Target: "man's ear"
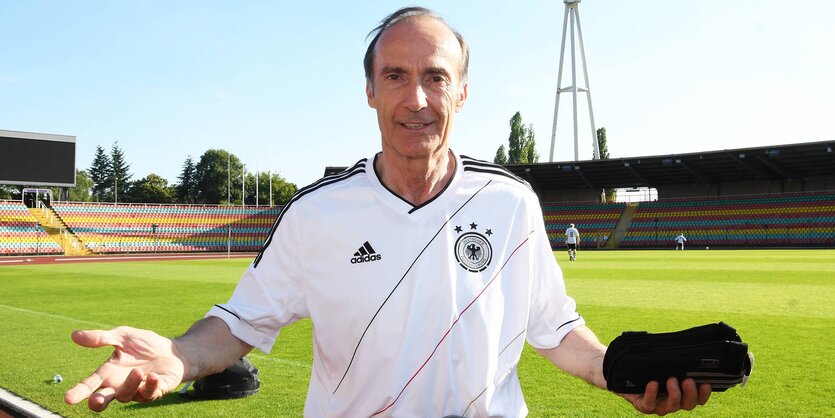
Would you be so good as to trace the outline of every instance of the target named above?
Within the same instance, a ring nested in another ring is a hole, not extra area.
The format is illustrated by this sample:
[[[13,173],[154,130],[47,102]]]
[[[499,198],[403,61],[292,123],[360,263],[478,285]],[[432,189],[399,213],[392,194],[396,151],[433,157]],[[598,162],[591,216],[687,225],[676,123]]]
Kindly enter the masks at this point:
[[[465,102],[468,96],[468,83],[464,82],[462,86],[459,88],[458,97],[458,101],[456,105],[456,112],[460,112],[463,108]]]
[[[371,108],[375,108],[376,110],[376,102],[374,98],[374,89],[372,84],[370,80],[366,79],[366,92],[368,104]]]

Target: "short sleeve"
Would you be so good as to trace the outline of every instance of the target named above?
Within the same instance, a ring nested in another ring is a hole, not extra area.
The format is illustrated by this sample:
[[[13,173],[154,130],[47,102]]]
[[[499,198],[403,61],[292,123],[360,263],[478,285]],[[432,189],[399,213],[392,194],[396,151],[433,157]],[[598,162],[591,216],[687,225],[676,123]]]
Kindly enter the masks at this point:
[[[298,240],[298,217],[294,215],[293,207],[289,204],[280,215],[258,258],[244,272],[232,296],[227,303],[214,306],[206,315],[217,317],[225,321],[234,335],[243,341],[264,352],[269,353],[281,328],[309,315],[307,308],[303,283],[299,274],[299,267],[296,248]]]
[[[531,280],[530,307],[528,325],[527,340],[533,347],[543,349],[553,348],[559,345],[563,338],[573,329],[584,324],[584,320],[576,311],[576,304],[573,298],[567,295],[562,272],[555,258],[546,232],[540,207],[537,203],[529,218],[534,230],[532,238],[531,256],[532,274]]]

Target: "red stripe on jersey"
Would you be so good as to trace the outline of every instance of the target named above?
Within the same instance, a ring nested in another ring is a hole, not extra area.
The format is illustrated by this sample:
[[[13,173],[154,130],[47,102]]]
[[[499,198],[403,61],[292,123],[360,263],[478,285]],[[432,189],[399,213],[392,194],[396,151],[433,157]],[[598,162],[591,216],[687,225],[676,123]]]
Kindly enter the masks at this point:
[[[451,325],[441,338],[429,356],[407,382],[401,390],[396,398],[392,402],[382,409],[371,415],[375,416],[386,411],[396,403],[409,385],[422,370],[434,355],[447,336],[448,336],[464,314],[482,295],[492,284],[510,260],[520,248],[526,244],[530,237],[530,233],[513,251],[508,257],[493,277],[466,307],[461,312],[458,317]]]

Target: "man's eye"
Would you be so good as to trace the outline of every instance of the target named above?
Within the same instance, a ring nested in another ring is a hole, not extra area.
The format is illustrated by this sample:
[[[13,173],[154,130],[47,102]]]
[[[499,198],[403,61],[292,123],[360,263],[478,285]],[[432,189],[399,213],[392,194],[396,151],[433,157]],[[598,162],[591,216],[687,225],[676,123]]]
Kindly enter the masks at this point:
[[[384,77],[388,80],[399,80],[402,78],[397,74],[389,74]]]
[[[442,76],[432,76],[431,78],[432,82],[437,83],[441,83],[446,81],[444,77]]]

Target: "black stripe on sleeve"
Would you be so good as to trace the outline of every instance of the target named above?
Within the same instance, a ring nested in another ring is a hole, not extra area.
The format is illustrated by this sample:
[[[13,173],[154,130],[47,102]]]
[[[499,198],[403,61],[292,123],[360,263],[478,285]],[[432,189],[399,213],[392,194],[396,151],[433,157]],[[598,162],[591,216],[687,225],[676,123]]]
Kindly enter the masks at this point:
[[[304,196],[325,186],[337,183],[347,179],[357,174],[364,173],[365,169],[366,159],[362,159],[353,166],[339,173],[325,177],[310,185],[299,190],[290,200],[281,212],[273,225],[263,245],[253,263],[253,267],[256,268],[260,262],[266,249],[271,244],[275,233],[285,213],[289,210],[293,203],[297,201]]]
[[[216,304],[214,306],[232,315],[238,319],[238,320],[242,320],[241,319],[238,315],[231,311],[227,309],[220,305]]]

